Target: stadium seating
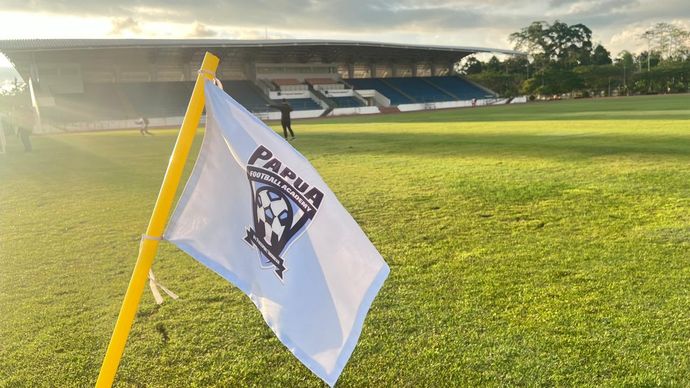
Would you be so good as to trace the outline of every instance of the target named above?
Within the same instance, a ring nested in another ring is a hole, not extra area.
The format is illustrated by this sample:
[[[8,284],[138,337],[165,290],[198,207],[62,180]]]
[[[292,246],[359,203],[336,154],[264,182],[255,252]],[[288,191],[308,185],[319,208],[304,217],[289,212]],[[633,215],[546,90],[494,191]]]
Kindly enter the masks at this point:
[[[424,78],[416,77],[395,77],[391,78],[387,78],[384,80],[408,95],[412,97],[419,103],[446,101],[452,101],[456,99],[454,97],[442,91],[428,82],[426,82]]]
[[[55,106],[41,107],[41,114],[56,123],[64,123],[99,120],[133,119],[143,116],[150,118],[180,116],[184,116],[193,87],[193,82],[147,82],[131,83],[101,83],[84,85],[84,93],[54,95]],[[262,92],[250,81],[244,80],[227,80],[222,82],[226,91],[250,111],[261,112],[276,110],[266,106],[269,102]],[[298,103],[300,109],[321,109],[318,105],[311,100],[307,102]]]
[[[261,90],[250,81],[246,80],[226,80],[222,82],[224,90],[249,111],[258,112],[264,112],[275,109],[266,106],[269,102]]]
[[[343,84],[336,80],[329,78],[308,78],[304,81],[312,87],[317,89],[332,90],[336,89],[340,90],[346,88]]]
[[[313,100],[309,98],[301,98],[299,99],[291,99],[287,100],[288,104],[295,110],[317,110],[324,109]],[[275,100],[271,103],[276,104],[280,104],[283,100]]]
[[[384,82],[377,78],[361,78],[359,79],[348,79],[347,82],[355,88],[353,89],[374,89],[385,96],[390,100],[392,105],[406,104],[414,102]]]
[[[308,85],[296,79],[273,79],[272,82],[279,90],[284,91],[291,91],[306,90],[308,89]]]
[[[279,86],[299,85],[303,85],[304,83],[296,79],[288,78],[284,78],[286,79],[275,79],[271,80],[276,86],[281,87]]]
[[[150,82],[148,83],[125,83],[115,84],[121,93],[129,102],[136,111],[136,116],[157,117],[184,116],[193,87],[193,82]]]
[[[330,100],[333,101],[338,108],[349,107],[357,107],[366,106],[363,102],[358,99],[354,97],[349,96],[347,97],[330,97]]]
[[[305,81],[308,84],[313,86],[320,85],[336,85],[340,83],[336,80],[329,78],[306,78]]]
[[[102,83],[98,84],[84,84],[84,93],[70,94],[58,94],[53,96],[55,100],[55,106],[47,107],[43,107],[41,110],[42,115],[59,123],[99,120],[118,119],[122,119],[127,117],[127,113],[125,108],[115,89],[115,84],[111,83]]]
[[[436,77],[404,77],[382,78],[350,79],[346,81],[356,89],[374,89],[390,99],[392,105],[411,103],[437,102],[444,101],[480,99],[494,96],[492,93],[460,77],[454,76],[438,76]]]
[[[429,77],[425,79],[429,82],[440,87],[456,96],[461,100],[470,100],[475,98],[479,99],[489,97],[493,97],[495,96],[491,93],[462,78],[453,76],[445,76],[441,77]]]
[[[146,116],[150,118],[180,116],[184,115],[193,87],[193,82],[131,82],[127,83],[84,83],[84,93],[53,95],[56,105],[41,107],[41,114],[52,122],[65,123],[84,121],[130,119]],[[356,89],[375,89],[390,99],[392,105],[415,103],[477,99],[495,97],[492,93],[460,77],[452,76],[440,76],[436,77],[409,77],[350,79],[346,81]],[[279,100],[269,100],[265,93],[250,80],[224,80],[223,84],[226,91],[250,111],[257,112],[275,111],[267,103],[279,104]],[[333,108],[366,106],[363,102],[354,97],[330,97],[325,90],[322,98]],[[294,110],[316,110],[323,109],[317,102],[309,98],[288,100]],[[328,79],[309,79],[310,83],[318,85],[333,81]],[[279,80],[280,83],[295,85],[296,80]]]
[[[274,91],[278,90],[278,88],[274,83],[269,80],[260,78],[256,78],[256,84],[259,88],[260,89],[266,91],[267,94],[268,92],[269,91]]]

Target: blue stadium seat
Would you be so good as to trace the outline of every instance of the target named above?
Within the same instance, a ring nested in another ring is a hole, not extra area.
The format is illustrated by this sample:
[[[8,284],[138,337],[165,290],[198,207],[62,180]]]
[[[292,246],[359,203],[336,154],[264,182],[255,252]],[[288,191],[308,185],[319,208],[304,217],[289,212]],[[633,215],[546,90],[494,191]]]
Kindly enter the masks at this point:
[[[392,105],[404,104],[413,102],[408,98],[377,78],[364,78],[360,79],[348,79],[347,82],[355,88],[353,89],[373,89],[390,99]]]
[[[495,95],[460,77],[454,76],[440,76],[436,77],[404,77],[382,78],[350,79],[346,81],[356,89],[374,89],[390,99],[392,105],[419,102],[434,102],[478,99],[495,97]],[[413,97],[414,101],[405,96]]]
[[[453,101],[455,98],[426,82],[423,78],[417,77],[396,77],[392,78],[388,78],[385,80],[406,94],[414,98],[418,103],[448,101]]]
[[[84,84],[84,93],[55,95],[56,106],[42,108],[43,115],[58,123],[115,119],[131,119],[143,116],[150,118],[180,116],[185,114],[194,83],[190,82],[131,82],[129,83],[110,83]],[[269,102],[277,104],[281,101],[270,101],[252,81],[244,80],[222,80],[225,91],[249,110],[255,112],[275,111],[277,109],[266,106]],[[288,100],[294,110],[318,110],[323,108],[311,98]],[[342,104],[355,104],[351,101]]]
[[[254,112],[264,112],[275,109],[266,106],[269,102],[265,95],[252,81],[246,80],[222,80],[223,89],[248,110]]]
[[[137,116],[156,117],[184,116],[192,92],[193,86],[192,82],[143,82],[141,83],[124,83],[116,84],[123,96],[128,99],[132,106],[137,112]]]
[[[493,94],[460,77],[452,76],[443,76],[441,77],[428,77],[427,80],[432,83],[457,96],[461,100],[470,100],[476,98],[478,99],[496,97]]]
[[[302,98],[300,99],[288,99],[287,101],[290,106],[295,110],[315,110],[324,109],[320,105],[310,98]],[[273,104],[280,104],[283,100],[273,100]]]
[[[346,97],[330,97],[331,100],[335,103],[338,108],[351,107],[358,107],[365,106],[365,104],[361,101],[354,97],[348,96]]]
[[[140,82],[136,83],[85,83],[83,93],[54,95],[56,103],[54,107],[42,107],[42,114],[53,121],[63,123],[82,121],[137,118],[141,116],[152,117],[184,116],[193,87],[193,82]],[[441,77],[400,77],[388,78],[350,79],[346,81],[356,89],[375,89],[390,99],[392,105],[419,102],[430,102],[477,99],[495,97],[492,93],[460,77],[451,76]],[[270,101],[252,81],[244,80],[224,80],[223,84],[226,91],[251,112],[263,112],[276,110],[265,105],[270,102],[278,104],[280,100]],[[318,110],[323,108],[310,98],[287,100],[294,110]],[[336,107],[358,107],[366,105],[354,97],[330,97]]]
[[[115,89],[116,84],[110,83],[90,84],[84,84],[84,93],[68,94],[58,94],[54,95],[56,105],[53,107],[48,107],[42,108],[42,115],[51,119],[56,122],[65,123],[71,122],[101,120],[116,119],[123,119],[127,118],[127,113],[125,108]]]

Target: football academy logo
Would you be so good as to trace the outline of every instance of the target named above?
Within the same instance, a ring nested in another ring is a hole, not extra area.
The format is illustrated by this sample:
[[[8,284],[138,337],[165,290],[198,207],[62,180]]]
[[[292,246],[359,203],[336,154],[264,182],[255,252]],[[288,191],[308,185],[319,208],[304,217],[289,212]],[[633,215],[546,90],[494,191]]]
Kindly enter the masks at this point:
[[[286,264],[281,256],[291,242],[298,238],[314,218],[323,198],[323,193],[318,189],[310,185],[278,159],[274,157],[272,152],[261,144],[254,152],[247,163],[247,174],[252,191],[253,213],[254,228],[247,228],[247,234],[244,240],[257,249],[262,268],[273,269],[278,277],[282,280],[286,269]]]

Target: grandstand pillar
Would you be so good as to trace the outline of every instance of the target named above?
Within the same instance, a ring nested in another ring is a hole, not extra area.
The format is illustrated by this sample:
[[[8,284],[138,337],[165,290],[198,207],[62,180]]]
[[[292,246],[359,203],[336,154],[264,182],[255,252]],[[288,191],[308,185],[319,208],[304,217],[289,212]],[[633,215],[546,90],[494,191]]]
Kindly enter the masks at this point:
[[[33,130],[39,133],[43,131],[43,127],[40,112],[38,98],[36,90],[36,81],[40,80],[40,76],[38,66],[35,61],[35,58],[32,54],[32,63],[30,64],[29,71],[28,87],[30,96],[31,103],[31,107],[34,113],[35,121]]]
[[[393,63],[390,64],[391,68],[391,73],[393,77],[398,77],[399,75],[398,67],[397,64]]]
[[[409,66],[411,66],[411,73],[412,77],[417,77],[417,69],[418,65],[417,63],[413,63]]]
[[[354,63],[348,63],[347,66],[348,77],[349,79],[353,79],[354,77],[354,67],[355,69]]]
[[[244,72],[247,79],[252,81],[256,81],[256,63],[252,60],[253,61],[248,61],[244,63]]]
[[[450,61],[448,64],[448,75],[450,75],[451,76],[456,74],[455,70],[455,66],[456,62],[454,61]]]
[[[32,62],[29,68],[29,78],[31,79],[40,80],[40,76],[39,74],[38,67],[34,60],[33,64]]]
[[[371,63],[369,64],[370,78],[376,78],[376,65],[375,63]]]
[[[438,69],[436,64],[432,62],[430,65],[431,76],[436,76],[438,72]]]
[[[39,133],[44,133],[42,122],[42,118],[40,112],[39,104],[36,89],[35,82],[33,77],[29,77],[28,84],[30,95],[32,108],[35,119],[34,128],[31,129]]]

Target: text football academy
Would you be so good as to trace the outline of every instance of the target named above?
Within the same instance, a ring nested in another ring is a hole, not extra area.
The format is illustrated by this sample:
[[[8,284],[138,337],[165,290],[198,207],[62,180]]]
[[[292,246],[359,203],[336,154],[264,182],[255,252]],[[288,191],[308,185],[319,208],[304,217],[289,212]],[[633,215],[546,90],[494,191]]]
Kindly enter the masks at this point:
[[[286,268],[284,260],[281,256],[291,242],[295,241],[306,229],[313,219],[323,199],[323,193],[317,188],[312,186],[277,158],[273,156],[272,152],[261,144],[249,158],[246,169],[252,192],[254,228],[247,228],[247,234],[244,240],[258,250],[261,268],[273,269],[278,277],[283,281]]]

